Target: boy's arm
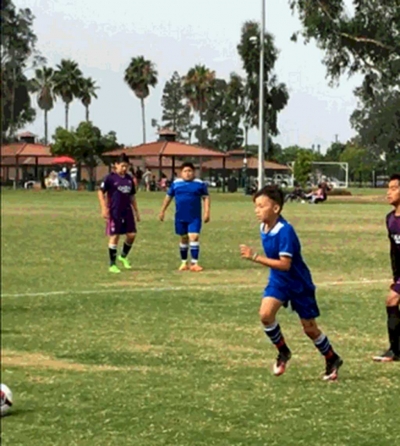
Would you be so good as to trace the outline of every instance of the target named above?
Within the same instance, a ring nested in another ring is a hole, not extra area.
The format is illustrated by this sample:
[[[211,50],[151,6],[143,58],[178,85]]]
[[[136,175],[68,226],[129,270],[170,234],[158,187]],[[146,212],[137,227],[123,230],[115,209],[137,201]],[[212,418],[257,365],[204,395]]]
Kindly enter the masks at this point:
[[[100,204],[102,217],[106,219],[108,219],[109,215],[109,211],[108,210],[106,201],[105,196],[106,191],[105,193],[102,189],[99,189],[98,192],[98,197]]]
[[[210,221],[210,197],[211,196],[207,195],[203,197],[204,205],[204,222],[207,223]]]
[[[161,210],[159,216],[160,221],[164,221],[166,211],[173,198],[170,195],[166,195],[166,196],[164,199]]]
[[[241,257],[254,262],[270,268],[282,271],[289,271],[291,267],[292,258],[287,256],[282,256],[278,259],[271,259],[265,256],[262,256],[257,253],[251,248],[245,245],[240,245]]]
[[[137,204],[136,196],[132,194],[131,203],[137,222],[140,222],[140,215]]]

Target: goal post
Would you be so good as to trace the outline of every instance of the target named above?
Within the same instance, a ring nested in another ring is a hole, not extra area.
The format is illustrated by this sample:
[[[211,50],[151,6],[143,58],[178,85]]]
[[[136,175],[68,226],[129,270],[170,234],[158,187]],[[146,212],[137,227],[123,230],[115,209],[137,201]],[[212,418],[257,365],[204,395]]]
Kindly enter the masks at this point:
[[[316,187],[320,182],[325,181],[336,189],[344,189],[348,188],[349,180],[349,167],[347,162],[312,162],[312,167],[310,177],[310,186]],[[290,163],[293,173],[294,169],[295,162]],[[292,182],[294,182],[294,176],[292,173]]]

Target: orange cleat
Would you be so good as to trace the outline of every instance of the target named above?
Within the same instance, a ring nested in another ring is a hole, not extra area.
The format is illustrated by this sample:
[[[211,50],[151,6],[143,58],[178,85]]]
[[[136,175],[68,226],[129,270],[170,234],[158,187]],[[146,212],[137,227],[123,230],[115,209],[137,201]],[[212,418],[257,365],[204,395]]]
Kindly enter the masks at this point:
[[[195,272],[199,272],[203,271],[203,267],[202,267],[196,263],[195,263],[190,266],[190,271]]]

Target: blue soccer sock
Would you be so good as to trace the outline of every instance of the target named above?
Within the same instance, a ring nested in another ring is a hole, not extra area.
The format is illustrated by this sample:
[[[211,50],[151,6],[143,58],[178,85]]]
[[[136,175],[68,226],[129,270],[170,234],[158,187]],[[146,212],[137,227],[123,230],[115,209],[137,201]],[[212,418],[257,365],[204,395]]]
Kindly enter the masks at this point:
[[[335,356],[337,356],[335,352],[332,347],[328,338],[325,334],[321,333],[319,337],[316,339],[314,341],[315,346],[326,359],[330,359]]]
[[[270,325],[264,326],[264,331],[267,336],[279,351],[288,351],[289,349],[282,334],[281,329],[279,324],[276,321]]]
[[[199,242],[197,241],[190,241],[190,247],[191,259],[191,263],[196,263],[198,262],[200,249]]]
[[[188,259],[188,244],[186,244],[180,243],[180,254],[182,262],[186,262]]]

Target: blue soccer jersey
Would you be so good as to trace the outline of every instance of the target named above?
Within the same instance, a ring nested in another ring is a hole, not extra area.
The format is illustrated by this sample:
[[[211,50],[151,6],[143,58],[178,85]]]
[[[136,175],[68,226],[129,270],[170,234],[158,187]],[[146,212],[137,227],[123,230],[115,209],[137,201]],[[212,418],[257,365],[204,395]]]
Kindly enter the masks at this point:
[[[283,217],[280,216],[275,226],[269,231],[265,232],[263,223],[260,229],[263,248],[266,256],[271,259],[278,259],[282,256],[291,257],[292,261],[290,270],[286,271],[282,271],[273,269],[270,270],[269,282],[268,286],[287,291],[297,293],[302,293],[315,290],[315,286],[312,280],[311,274],[301,255],[301,245],[298,237],[294,229]]]
[[[191,181],[186,181],[182,179],[176,179],[171,185],[167,193],[170,197],[175,198],[175,207],[176,205],[175,220],[189,223],[195,220],[201,220],[202,212],[202,198],[209,195],[207,186],[201,179],[195,179]]]

